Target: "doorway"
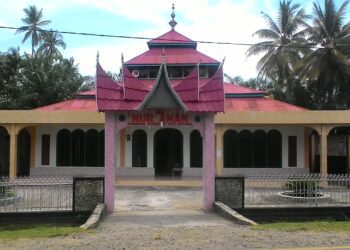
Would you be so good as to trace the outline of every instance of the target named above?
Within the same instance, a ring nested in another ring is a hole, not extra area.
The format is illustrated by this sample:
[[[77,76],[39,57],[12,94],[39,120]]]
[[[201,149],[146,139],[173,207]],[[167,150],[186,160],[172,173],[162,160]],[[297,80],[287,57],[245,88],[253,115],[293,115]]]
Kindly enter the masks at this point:
[[[175,168],[183,168],[183,138],[182,134],[179,130],[168,128],[164,129],[161,129],[156,132],[154,138],[154,158],[155,176],[172,176],[172,170]]]
[[[8,177],[9,175],[9,153],[10,141],[10,137],[6,129],[5,128],[0,126],[0,177]]]
[[[31,145],[31,137],[29,133],[24,129],[19,133],[18,137],[17,154],[18,152],[17,158],[18,156],[17,171],[17,176],[29,176],[30,172],[30,165]]]

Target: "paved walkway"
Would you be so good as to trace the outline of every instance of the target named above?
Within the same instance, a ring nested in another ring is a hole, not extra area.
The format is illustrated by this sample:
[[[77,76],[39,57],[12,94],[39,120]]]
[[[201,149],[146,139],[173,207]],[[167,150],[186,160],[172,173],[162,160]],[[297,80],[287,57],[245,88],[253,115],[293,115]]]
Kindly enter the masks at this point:
[[[176,210],[180,209],[197,210],[201,210],[203,202],[202,188],[176,187],[166,187],[154,186],[152,187],[116,187],[115,198],[115,205],[116,211],[132,211],[147,210],[151,211],[160,210]]]

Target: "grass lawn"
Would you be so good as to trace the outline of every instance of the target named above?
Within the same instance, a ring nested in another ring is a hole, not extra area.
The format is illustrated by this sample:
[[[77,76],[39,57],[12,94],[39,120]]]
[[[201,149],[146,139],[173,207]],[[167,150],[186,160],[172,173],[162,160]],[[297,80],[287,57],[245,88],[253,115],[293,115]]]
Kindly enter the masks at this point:
[[[258,230],[276,230],[293,232],[294,231],[315,231],[319,232],[326,231],[349,232],[350,232],[350,221],[308,221],[304,222],[280,222],[265,224],[260,224],[252,227]]]
[[[42,224],[27,224],[25,225],[5,225],[7,226],[0,225],[0,240],[26,238],[50,237],[60,236],[64,236],[69,234],[84,231],[77,226],[56,225]]]

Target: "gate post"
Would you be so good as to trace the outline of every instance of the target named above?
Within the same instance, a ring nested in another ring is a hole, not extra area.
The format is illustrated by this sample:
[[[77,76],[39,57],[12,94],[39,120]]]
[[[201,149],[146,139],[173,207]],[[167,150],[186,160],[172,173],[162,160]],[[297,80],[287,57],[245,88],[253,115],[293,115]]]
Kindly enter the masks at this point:
[[[215,153],[214,136],[214,131],[215,127],[214,122],[214,113],[209,113],[205,115],[204,121],[203,142],[203,188],[204,200],[203,204],[205,212],[212,210],[215,199],[215,162],[214,157]]]
[[[116,125],[115,112],[105,112],[105,165],[104,170],[105,182],[105,186],[104,201],[106,206],[106,210],[109,214],[114,212],[114,194],[115,174],[116,152]]]

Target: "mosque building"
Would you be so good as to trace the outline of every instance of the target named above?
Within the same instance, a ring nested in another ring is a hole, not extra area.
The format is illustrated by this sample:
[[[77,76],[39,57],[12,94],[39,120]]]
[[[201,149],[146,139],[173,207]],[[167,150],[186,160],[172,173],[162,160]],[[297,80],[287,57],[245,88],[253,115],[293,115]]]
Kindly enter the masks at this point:
[[[113,176],[161,176],[206,177],[216,175],[251,175],[321,173],[350,173],[350,111],[312,111],[275,100],[262,91],[248,88],[224,82],[223,71],[224,63],[197,50],[198,43],[176,31],[175,13],[169,23],[172,29],[164,34],[147,42],[148,50],[123,63],[122,78],[118,83],[110,79],[102,68],[103,62],[98,62],[96,67],[96,90],[79,93],[73,99],[27,111],[0,111],[0,175],[5,176],[50,175],[87,175],[91,176],[105,174],[104,167],[109,164],[114,170],[108,173]],[[206,173],[206,168],[213,169],[210,173]]]

